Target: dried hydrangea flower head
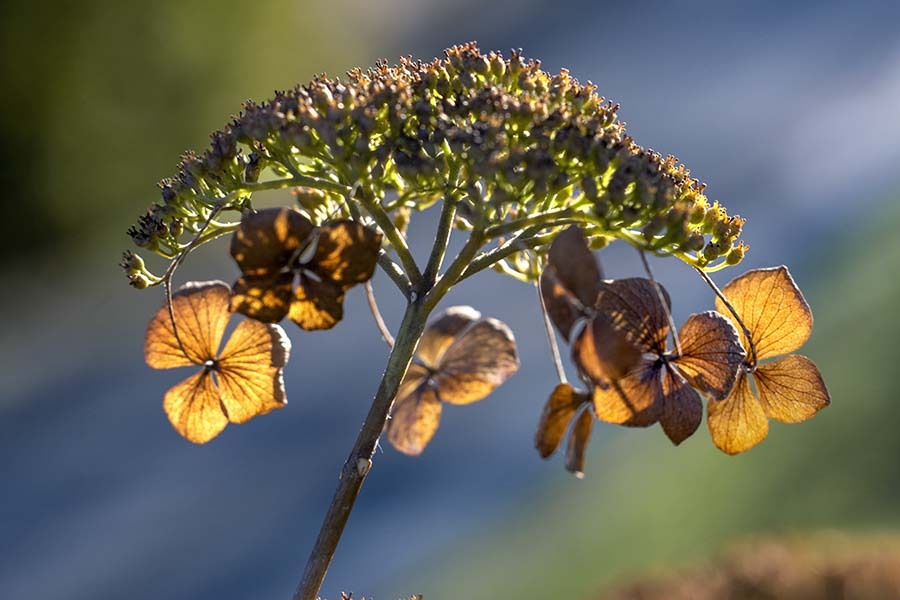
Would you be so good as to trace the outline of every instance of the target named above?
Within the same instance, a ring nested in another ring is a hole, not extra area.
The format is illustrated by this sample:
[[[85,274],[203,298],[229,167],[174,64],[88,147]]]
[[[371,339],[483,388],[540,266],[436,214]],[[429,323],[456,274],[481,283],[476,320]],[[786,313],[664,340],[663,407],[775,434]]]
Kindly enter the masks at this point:
[[[172,296],[171,309],[164,305],[151,320],[146,333],[144,351],[146,363],[153,368],[164,369],[198,365],[202,370],[168,390],[164,399],[164,409],[173,427],[185,438],[195,443],[205,443],[218,435],[228,423],[243,423],[287,404],[282,373],[290,352],[290,341],[279,326],[264,324],[249,318],[240,322],[222,350],[218,351],[231,315],[228,308],[230,290],[225,283],[214,282],[188,283]],[[172,326],[172,314],[180,327],[178,333]]]
[[[369,280],[373,274],[380,249],[382,236],[377,231],[346,219],[329,222],[316,227],[298,211],[288,208],[263,210],[245,215],[232,239],[230,251],[243,274],[234,285],[230,308],[262,322],[277,322],[287,316],[304,330],[330,329],[342,319],[344,294],[351,287]]]
[[[811,335],[813,321],[811,309],[785,266],[752,270],[736,278],[721,291],[749,331],[750,339],[742,331],[741,338],[742,344],[753,349],[742,366],[733,391],[726,399],[708,404],[708,424],[715,445],[728,454],[742,453],[767,437],[769,417],[789,424],[805,421],[830,404],[830,397],[818,368],[808,357],[791,353],[799,349]],[[717,299],[719,310],[729,314],[723,299]],[[756,394],[751,387],[750,380],[755,382]]]
[[[509,327],[496,319],[482,318],[479,312],[467,305],[448,308],[425,329],[416,354],[418,360],[411,364],[400,387],[387,430],[387,438],[395,448],[409,455],[420,454],[436,432],[439,423],[442,402],[460,405],[469,404],[483,399],[519,369],[519,363],[515,339]]]

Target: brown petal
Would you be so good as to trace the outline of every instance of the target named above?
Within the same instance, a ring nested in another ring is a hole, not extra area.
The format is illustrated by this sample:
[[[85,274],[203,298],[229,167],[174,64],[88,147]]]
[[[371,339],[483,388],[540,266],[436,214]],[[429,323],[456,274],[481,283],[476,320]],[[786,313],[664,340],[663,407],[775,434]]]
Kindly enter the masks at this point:
[[[313,278],[302,274],[287,316],[300,327],[306,331],[329,329],[335,326],[343,317],[343,305],[344,293],[340,288],[327,281],[317,281]]]
[[[387,435],[389,442],[399,451],[409,455],[419,455],[431,440],[438,427],[442,408],[434,388],[429,382],[425,381],[414,387],[410,393],[398,398],[394,404],[391,419],[388,424]]]
[[[583,318],[587,313],[580,303],[575,302],[573,297],[560,282],[552,268],[544,268],[540,278],[540,293],[544,308],[552,323],[565,340],[569,342],[572,329],[578,319]]]
[[[548,268],[552,269],[559,283],[584,306],[589,308],[593,306],[596,301],[602,277],[600,268],[589,247],[587,240],[579,227],[572,225],[555,237],[550,247],[548,255]]]
[[[215,357],[229,319],[228,305],[230,292],[229,287],[221,281],[187,283],[172,295],[172,308],[178,330],[177,339],[167,306],[161,307],[150,322],[145,336],[144,353],[147,364],[153,368],[161,369],[200,364]],[[179,338],[184,347],[184,352],[178,342]]]
[[[321,226],[318,230],[315,253],[307,268],[334,282],[345,290],[355,285],[369,280],[373,276],[381,246],[382,233],[350,220],[343,219],[331,222]]]
[[[483,319],[465,329],[447,349],[440,360],[435,378],[440,400],[454,404],[465,404],[481,400],[518,370],[519,364],[515,339],[512,332],[507,325],[495,319]]]
[[[572,346],[573,359],[581,371],[595,384],[599,384],[620,379],[628,374],[641,360],[641,351],[629,341],[626,334],[612,325],[604,314],[599,314],[587,322]]]
[[[660,364],[655,360],[645,360],[626,377],[616,382],[595,386],[593,393],[594,408],[598,418],[609,423],[638,427],[646,427],[656,422],[660,415],[661,406],[657,401],[660,394]]]
[[[768,435],[768,422],[762,406],[752,392],[748,375],[741,372],[730,395],[722,401],[710,400],[707,405],[707,422],[714,444],[722,451],[732,455],[748,450],[763,440]]]
[[[659,420],[664,431],[674,444],[678,445],[693,434],[699,426],[702,420],[703,407],[699,396],[682,377],[667,367],[664,371],[662,382],[661,395],[662,408]]]
[[[830,396],[826,388],[821,375],[815,364],[809,359],[800,355],[790,355],[758,367],[755,374],[760,403],[768,416],[777,420],[788,423],[802,422],[810,418],[820,410],[830,404]]]
[[[723,293],[733,306],[751,333],[759,360],[792,352],[798,349],[808,339],[814,322],[810,308],[786,267],[781,267],[751,270],[735,279],[723,288]],[[722,301],[717,299],[717,310],[721,313],[730,316]],[[747,346],[747,342],[741,333],[742,342]]]
[[[555,387],[543,410],[535,437],[535,446],[542,458],[546,458],[556,451],[576,410],[583,404],[590,401],[590,396],[575,389],[567,383],[561,383]]]
[[[585,408],[581,412],[571,431],[568,442],[565,465],[566,469],[580,478],[584,476],[583,472],[587,445],[592,431],[594,418],[589,408]]]
[[[642,278],[627,278],[603,283],[597,306],[599,312],[608,316],[616,328],[624,332],[630,342],[637,346],[640,351],[661,354],[666,352],[666,340],[669,330],[667,307],[671,306],[668,293],[660,286],[668,306],[663,305],[652,281]]]
[[[287,207],[266,209],[244,215],[231,240],[230,252],[244,275],[273,275],[286,267],[296,252],[307,243],[309,237],[313,230],[313,225],[305,217],[295,210]]]
[[[286,364],[290,350],[290,342],[282,328],[276,325],[268,325],[252,320],[243,320],[237,327],[226,344],[218,361],[217,374],[223,407],[230,422],[243,423],[256,416],[267,413],[286,404],[282,367]]]
[[[435,320],[428,324],[419,342],[416,352],[420,359],[431,368],[436,368],[442,355],[455,339],[460,332],[481,318],[481,313],[469,306],[455,306],[449,308],[438,316]]]
[[[745,355],[740,345],[737,331],[730,321],[717,312],[710,311],[699,314],[692,314],[680,329],[679,336],[683,355],[674,361],[681,372],[691,385],[718,400],[724,399],[731,391]]]
[[[258,321],[266,323],[276,323],[282,320],[288,313],[291,301],[293,280],[294,276],[292,272],[274,274],[273,276],[244,276],[239,278],[232,288],[232,293],[230,304],[230,311],[238,312]]]
[[[170,422],[179,434],[193,443],[200,444],[206,443],[218,435],[229,422],[222,409],[218,392],[212,380],[211,373],[204,369],[171,388],[165,395],[163,405]]]

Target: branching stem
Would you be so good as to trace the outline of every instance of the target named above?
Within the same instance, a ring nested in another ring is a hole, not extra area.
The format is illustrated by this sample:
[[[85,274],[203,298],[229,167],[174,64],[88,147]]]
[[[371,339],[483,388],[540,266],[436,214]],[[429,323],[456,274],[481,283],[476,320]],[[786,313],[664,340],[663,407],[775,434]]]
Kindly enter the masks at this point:
[[[393,348],[395,341],[390,331],[387,327],[379,310],[371,281],[367,281],[364,286],[369,307],[376,325],[383,339],[390,348]]]

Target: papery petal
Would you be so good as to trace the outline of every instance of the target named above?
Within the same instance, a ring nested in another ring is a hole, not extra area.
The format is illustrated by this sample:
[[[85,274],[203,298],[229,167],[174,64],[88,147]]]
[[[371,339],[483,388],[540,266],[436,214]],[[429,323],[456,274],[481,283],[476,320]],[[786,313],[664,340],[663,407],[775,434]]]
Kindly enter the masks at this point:
[[[785,266],[752,270],[738,277],[724,287],[722,291],[751,333],[756,349],[758,360],[789,353],[798,349],[808,338],[812,330],[813,320],[811,309]],[[718,312],[730,317],[731,313],[721,300],[717,299],[716,303]],[[741,331],[742,342],[749,352],[749,347]]]
[[[419,342],[416,352],[420,359],[431,368],[436,368],[443,354],[461,332],[481,318],[481,313],[470,306],[454,306],[449,308],[428,324]]]
[[[732,393],[722,401],[712,400],[707,403],[707,422],[714,444],[725,453],[734,455],[750,449],[764,439],[768,433],[768,420],[761,404],[754,395],[750,385],[749,376],[743,372],[739,374]]]
[[[759,366],[754,374],[759,394],[759,400],[766,414],[771,418],[787,423],[795,423],[805,421],[830,404],[830,397],[818,368],[810,359],[800,355],[790,355]]]
[[[440,400],[454,404],[465,404],[481,400],[518,370],[519,363],[514,335],[507,325],[495,319],[483,319],[463,330],[444,353],[439,362],[437,371],[434,377]]]
[[[198,444],[206,443],[218,435],[227,426],[228,420],[222,409],[218,392],[212,380],[211,372],[205,369],[172,387],[166,394],[163,402],[164,410],[172,425],[180,435],[192,442]]]
[[[244,215],[238,228],[231,239],[230,252],[244,275],[271,276],[283,270],[299,250],[308,243],[313,227],[312,223],[296,210],[287,207],[264,209]]]
[[[668,294],[661,285],[660,288],[666,301],[666,307],[661,301],[652,281],[642,278],[627,278],[603,283],[597,306],[598,312],[607,316],[618,329],[624,332],[630,342],[637,346],[641,352],[654,353],[660,355],[666,352],[666,339],[669,332],[669,324],[667,307],[671,305]]]
[[[398,451],[410,455],[419,455],[430,441],[438,428],[442,408],[433,386],[428,382],[423,382],[416,386],[406,395],[398,397],[394,404],[387,430],[387,437],[389,441]]]
[[[585,408],[581,412],[574,424],[571,431],[568,442],[565,465],[566,469],[580,478],[583,477],[583,472],[587,446],[592,431],[593,425],[594,417],[589,408]]]
[[[598,314],[587,322],[572,345],[572,358],[583,374],[596,384],[620,379],[628,374],[641,360],[641,351],[631,342],[623,331],[615,327],[604,314]]]
[[[232,293],[230,304],[230,311],[238,312],[258,321],[266,323],[276,323],[280,321],[288,314],[290,306],[294,276],[290,271],[269,276],[244,276],[239,278],[232,287]]]
[[[586,312],[579,302],[575,302],[573,295],[569,293],[559,280],[552,268],[545,268],[541,275],[539,284],[543,307],[554,326],[564,339],[569,342],[573,326],[577,321],[585,316]]]
[[[320,330],[333,328],[342,318],[344,294],[341,288],[325,280],[318,281],[304,274],[300,279],[300,283],[295,290],[294,297],[289,309],[288,318],[293,321],[304,330]]]
[[[600,287],[602,276],[601,270],[590,249],[587,240],[579,227],[573,225],[557,235],[552,242],[548,254],[548,268],[552,270],[560,284],[585,307],[590,308],[594,306]]]
[[[661,401],[662,407],[659,421],[665,433],[675,445],[678,445],[693,434],[701,424],[703,411],[702,403],[698,394],[681,376],[667,367],[662,375]]]
[[[177,338],[167,306],[162,306],[150,322],[145,335],[144,352],[146,363],[153,368],[160,369],[202,364],[206,361],[215,358],[230,316],[228,309],[230,290],[226,284],[220,281],[187,283],[172,295],[172,308],[178,332]],[[179,346],[179,338],[184,348]]]
[[[708,394],[717,400],[723,399],[730,393],[745,357],[744,350],[740,345],[737,331],[730,321],[717,312],[709,311],[704,313],[691,315],[678,333],[683,354],[674,361],[679,370],[694,387]]]
[[[375,269],[382,242],[382,234],[375,230],[350,220],[343,219],[330,222],[319,227],[316,238],[314,254],[307,267],[325,279],[329,279],[344,290],[371,279]]]
[[[290,349],[290,342],[282,328],[276,325],[268,325],[252,320],[243,320],[237,327],[226,344],[219,359],[217,373],[222,403],[229,421],[242,424],[254,417],[287,405],[282,368],[288,360]]]
[[[653,424],[659,419],[661,406],[658,400],[660,393],[660,364],[655,360],[645,360],[626,377],[618,381],[595,386],[593,393],[594,410],[599,419],[611,423],[637,427],[645,427]]]
[[[542,458],[546,458],[555,452],[565,435],[566,430],[577,409],[590,400],[590,396],[582,392],[575,390],[569,383],[561,383],[555,387],[544,407],[535,437],[535,446]]]

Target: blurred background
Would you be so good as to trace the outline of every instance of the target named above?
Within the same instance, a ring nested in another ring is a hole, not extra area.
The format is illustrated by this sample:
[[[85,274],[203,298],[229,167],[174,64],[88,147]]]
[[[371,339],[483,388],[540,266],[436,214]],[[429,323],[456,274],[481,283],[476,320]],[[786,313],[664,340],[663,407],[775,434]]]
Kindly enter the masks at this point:
[[[344,590],[384,599],[420,592],[427,598],[600,598],[607,588],[651,572],[701,563],[735,541],[759,535],[889,535],[900,526],[900,404],[892,373],[898,361],[900,229],[900,4],[892,2],[684,2],[333,0],[327,3],[164,0],[143,4],[93,0],[76,3],[9,0],[0,5],[2,244],[3,289],[0,345],[0,598],[151,599],[287,598],[296,585],[348,451],[363,419],[388,354],[365,309],[361,288],[350,293],[347,319],[330,333],[303,334],[287,325],[295,347],[286,373],[289,407],[226,432],[208,446],[195,447],[174,433],[161,409],[162,394],[185,374],[151,371],[142,360],[142,334],[162,292],[131,290],[116,263],[129,242],[124,230],[157,196],[155,181],[172,174],[181,151],[201,148],[246,98],[261,99],[325,70],[331,75],[408,54],[428,60],[452,44],[477,39],[483,50],[520,47],[551,71],[566,67],[623,107],[620,114],[639,143],[679,157],[731,211],[748,218],[744,238],[752,248],[741,267],[715,276],[721,285],[746,268],[787,263],[813,308],[817,327],[803,352],[819,363],[834,403],[808,424],[773,425],[768,440],[742,456],[728,458],[713,447],[705,427],[676,450],[659,430],[595,429],[584,481],[565,474],[560,456],[542,462],[532,447],[533,431],[554,379],[533,289],[491,273],[462,284],[445,304],[470,304],[509,323],[519,340],[523,369],[488,399],[471,407],[447,407],[435,440],[417,460],[385,448],[364,488],[322,592],[329,599]],[[673,259],[653,263],[674,298],[676,320],[712,306],[712,296],[691,271]],[[233,279],[237,271],[219,242],[203,249],[179,272],[179,279]],[[637,254],[617,244],[602,253],[609,276],[637,274]],[[397,325],[400,306],[392,285],[379,276],[374,283],[389,322]],[[434,227],[423,221],[411,233],[420,255]]]

